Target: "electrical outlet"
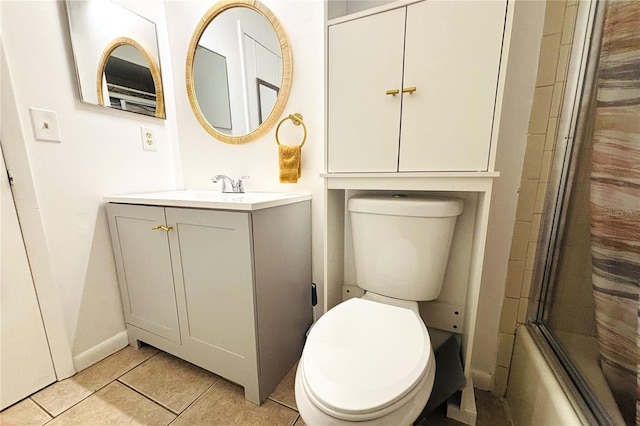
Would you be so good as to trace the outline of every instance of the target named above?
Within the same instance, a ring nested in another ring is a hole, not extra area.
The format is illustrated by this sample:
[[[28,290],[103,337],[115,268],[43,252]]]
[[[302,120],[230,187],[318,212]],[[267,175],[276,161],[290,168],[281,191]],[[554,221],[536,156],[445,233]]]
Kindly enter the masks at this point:
[[[45,110],[31,107],[29,108],[34,135],[36,140],[55,142],[61,142],[60,128],[57,119],[57,115],[55,111]]]
[[[142,146],[143,150],[150,151],[157,151],[157,143],[155,133],[151,128],[141,127],[141,134]]]

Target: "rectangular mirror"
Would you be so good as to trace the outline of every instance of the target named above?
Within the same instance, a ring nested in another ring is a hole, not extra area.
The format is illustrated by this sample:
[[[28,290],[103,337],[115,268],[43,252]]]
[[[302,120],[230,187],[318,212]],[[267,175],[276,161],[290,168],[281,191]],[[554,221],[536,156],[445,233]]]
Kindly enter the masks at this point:
[[[81,101],[88,103],[161,118],[165,118],[165,111],[156,27],[154,23],[111,1],[97,0],[66,0],[66,6],[73,53]]]

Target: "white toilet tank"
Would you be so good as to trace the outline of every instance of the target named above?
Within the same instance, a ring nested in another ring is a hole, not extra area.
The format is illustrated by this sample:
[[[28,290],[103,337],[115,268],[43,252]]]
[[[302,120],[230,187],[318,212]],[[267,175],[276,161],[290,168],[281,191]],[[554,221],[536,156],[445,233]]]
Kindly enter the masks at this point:
[[[348,209],[350,213],[357,285],[367,291],[399,299],[418,301],[434,300],[439,296],[442,286],[457,216],[463,211],[463,203],[462,199],[446,198],[430,198],[412,195],[394,194],[396,195],[359,195],[351,197],[348,201]]]

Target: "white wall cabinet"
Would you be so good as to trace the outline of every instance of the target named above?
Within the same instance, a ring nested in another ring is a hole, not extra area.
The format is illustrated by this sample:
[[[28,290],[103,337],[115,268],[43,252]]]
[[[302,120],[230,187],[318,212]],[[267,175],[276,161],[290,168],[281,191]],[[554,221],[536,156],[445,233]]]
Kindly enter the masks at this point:
[[[354,172],[484,171],[488,171],[507,0],[486,1],[425,1],[369,15],[341,18],[329,23],[328,38],[328,126],[327,168],[329,173]]]
[[[136,346],[143,342],[168,352],[244,386],[246,399],[258,404],[263,402],[301,355],[306,330],[312,322],[311,297],[310,202],[306,201],[248,212],[109,203],[107,209],[127,329],[131,344]]]

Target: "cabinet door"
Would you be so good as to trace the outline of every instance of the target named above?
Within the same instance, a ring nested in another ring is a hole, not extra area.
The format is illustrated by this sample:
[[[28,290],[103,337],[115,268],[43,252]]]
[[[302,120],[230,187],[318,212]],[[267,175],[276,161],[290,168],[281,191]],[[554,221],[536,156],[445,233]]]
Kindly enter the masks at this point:
[[[416,87],[416,92],[403,96],[399,171],[473,171],[487,170],[504,24],[506,9],[506,0],[488,1],[424,1],[407,7],[407,18],[404,87]]]
[[[401,90],[402,78],[405,8],[395,10],[329,26],[328,70],[328,172],[397,172],[401,101],[402,95],[386,95],[387,90]]]
[[[251,372],[255,377],[256,365],[252,250],[249,213],[188,209],[166,208],[167,223],[175,229],[170,233],[173,267],[177,293],[183,345],[187,351],[206,353],[218,373],[241,384],[247,382],[241,374]]]
[[[140,206],[120,204],[109,204],[107,208],[117,270],[126,322],[177,343],[180,343],[179,327],[168,237],[168,231],[154,227],[166,224],[163,207]]]

